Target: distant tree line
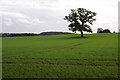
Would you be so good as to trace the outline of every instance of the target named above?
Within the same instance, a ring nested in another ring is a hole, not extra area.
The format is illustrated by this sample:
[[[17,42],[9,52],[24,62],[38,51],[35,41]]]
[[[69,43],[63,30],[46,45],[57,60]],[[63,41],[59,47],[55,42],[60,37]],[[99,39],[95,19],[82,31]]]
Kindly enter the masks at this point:
[[[39,34],[29,33],[0,33],[0,36],[4,37],[8,37],[21,36],[37,36]]]
[[[64,32],[43,32],[39,34],[42,35],[52,35],[65,34],[72,34],[74,33]]]
[[[102,28],[98,28],[97,31],[97,33],[111,33],[109,29],[105,29],[103,30]]]
[[[72,34],[74,33],[64,32],[43,32],[39,34],[31,33],[0,33],[0,37],[8,37],[21,36],[33,36],[46,35],[53,35],[66,34]]]

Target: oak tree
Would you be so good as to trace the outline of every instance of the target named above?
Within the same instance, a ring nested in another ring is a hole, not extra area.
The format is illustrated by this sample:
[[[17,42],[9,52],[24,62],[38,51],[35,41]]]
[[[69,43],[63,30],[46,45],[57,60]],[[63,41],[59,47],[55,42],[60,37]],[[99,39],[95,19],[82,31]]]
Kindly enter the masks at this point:
[[[69,14],[67,15],[69,16],[65,16],[64,20],[66,20],[70,22],[69,26],[68,24],[69,30],[70,30],[74,32],[79,31],[81,32],[81,37],[83,37],[83,31],[92,32],[92,30],[90,26],[89,25],[89,24],[93,25],[93,21],[97,20],[93,17],[95,17],[97,13],[87,10],[83,8],[78,8],[76,9],[71,9],[71,13]]]

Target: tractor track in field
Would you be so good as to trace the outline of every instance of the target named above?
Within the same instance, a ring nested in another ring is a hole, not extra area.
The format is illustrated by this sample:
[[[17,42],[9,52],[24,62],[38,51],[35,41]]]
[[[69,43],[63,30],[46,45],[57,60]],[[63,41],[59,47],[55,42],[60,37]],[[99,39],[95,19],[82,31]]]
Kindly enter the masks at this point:
[[[111,67],[118,66],[117,62],[116,65],[108,65],[104,64],[106,65],[94,64],[71,64],[63,63],[59,64],[55,63],[49,63],[37,62],[20,62],[22,63],[14,62],[2,62],[2,64],[32,64],[45,65],[55,65],[68,66],[106,66]],[[0,62],[0,64],[1,64],[1,63]]]
[[[18,59],[23,60],[60,60],[73,61],[112,61],[110,62],[114,61],[115,62],[119,60],[115,59],[84,59],[86,58],[82,59],[67,59],[55,58],[20,58],[12,57],[13,58],[11,59],[15,59],[18,60],[16,59],[20,60]],[[5,58],[2,59],[7,59],[11,58],[11,57],[7,57]]]
[[[70,50],[74,49],[79,46],[82,45],[89,43],[90,42],[82,43],[76,42],[78,43],[72,43],[71,45],[61,48],[58,49],[66,49]]]
[[[26,64],[24,65],[31,64],[44,65],[58,65],[65,66],[63,65],[68,66],[106,66],[111,67],[109,66],[113,67],[118,65],[118,60],[116,59],[84,59],[86,58],[82,59],[67,59],[53,58],[14,58],[16,57],[12,58],[12,59],[19,60],[42,60],[42,61],[46,60],[50,60],[53,61],[51,60],[56,61],[61,60],[65,61],[63,60],[68,61],[97,61],[110,62],[115,62],[115,64],[92,64],[94,63],[89,64],[77,63],[79,64],[65,63],[55,63],[49,62],[51,63],[43,62],[2,62],[2,64]],[[3,59],[7,59],[12,57],[8,57],[7,58],[3,58]]]

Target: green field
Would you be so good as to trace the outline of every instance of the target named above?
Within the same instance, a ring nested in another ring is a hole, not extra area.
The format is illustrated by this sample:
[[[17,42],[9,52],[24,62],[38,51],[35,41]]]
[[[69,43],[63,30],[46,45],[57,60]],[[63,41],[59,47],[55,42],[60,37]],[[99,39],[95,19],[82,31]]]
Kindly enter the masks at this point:
[[[101,34],[84,34],[85,38],[77,38],[81,35],[76,34],[58,35],[47,35],[41,36],[21,37],[3,37],[3,45],[2,43],[3,52],[2,56],[3,62],[2,66],[3,74],[3,78],[117,78],[118,76],[118,34],[116,33],[103,33]]]

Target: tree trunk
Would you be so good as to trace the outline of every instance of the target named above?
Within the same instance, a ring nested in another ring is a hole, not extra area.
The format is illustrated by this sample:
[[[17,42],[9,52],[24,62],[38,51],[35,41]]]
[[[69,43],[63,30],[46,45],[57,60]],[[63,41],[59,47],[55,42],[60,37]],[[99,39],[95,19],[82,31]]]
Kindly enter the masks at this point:
[[[83,31],[82,30],[84,26],[84,22],[82,20],[82,29],[80,30],[81,34],[82,39],[83,37]]]
[[[81,37],[83,37],[83,31],[79,31],[81,32]]]

